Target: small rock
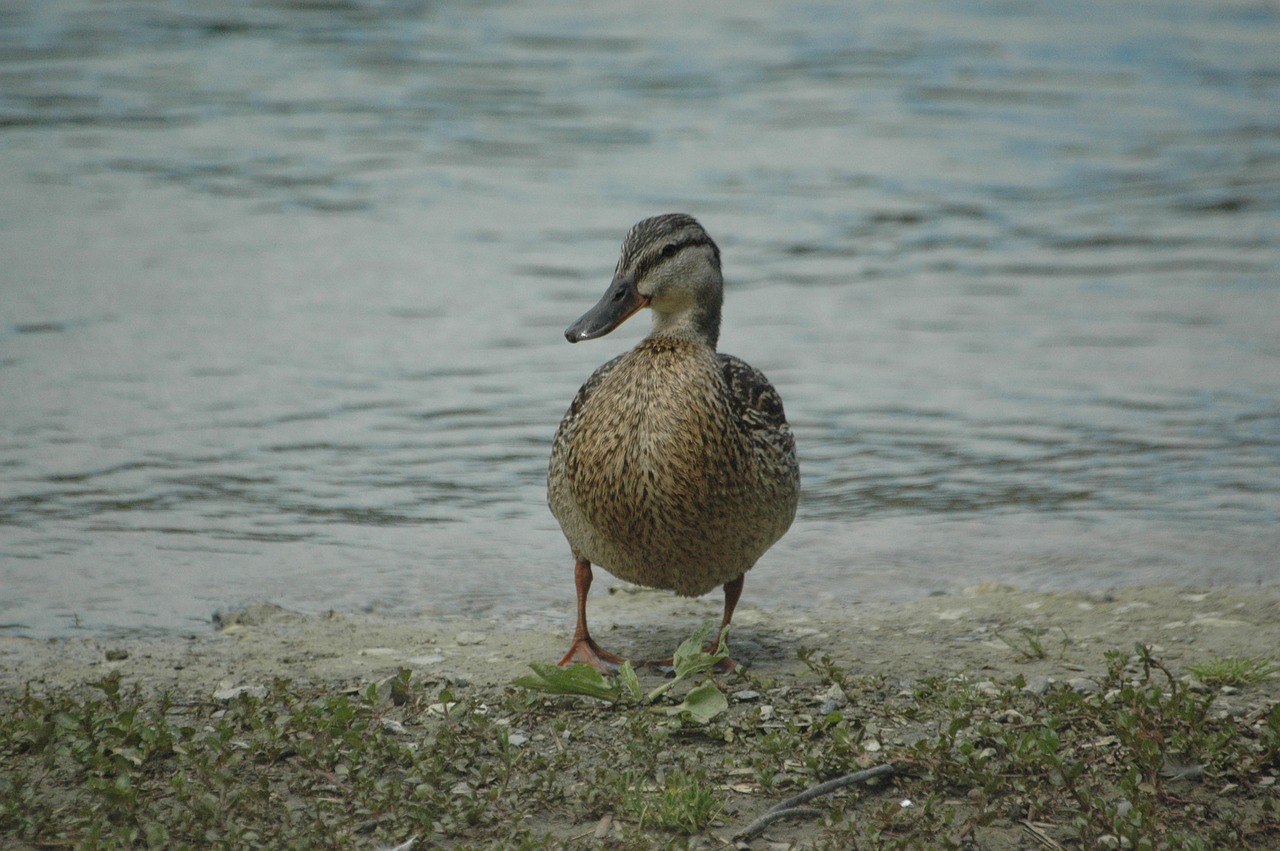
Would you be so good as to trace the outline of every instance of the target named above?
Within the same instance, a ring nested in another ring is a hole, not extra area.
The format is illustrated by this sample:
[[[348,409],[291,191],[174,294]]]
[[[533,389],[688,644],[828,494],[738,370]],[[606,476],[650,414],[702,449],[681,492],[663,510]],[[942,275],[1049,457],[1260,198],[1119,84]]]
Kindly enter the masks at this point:
[[[479,632],[464,631],[458,633],[455,637],[455,641],[459,646],[478,645],[484,643],[487,639],[487,634]]]
[[[438,664],[444,661],[446,657],[440,654],[426,654],[409,658],[405,661],[410,665],[423,666],[428,666]]]
[[[1094,680],[1084,677],[1075,677],[1067,681],[1068,686],[1078,693],[1085,694],[1095,694],[1101,691],[1100,687]]]
[[[1033,695],[1042,695],[1047,692],[1051,683],[1050,679],[1046,676],[1041,675],[1032,677],[1027,680],[1022,690]]]
[[[266,603],[256,603],[239,610],[226,612],[215,612],[212,618],[216,628],[223,631],[227,631],[234,627],[247,627],[260,626],[272,620],[280,619],[288,614],[287,610],[277,605]]]
[[[760,692],[752,690],[741,690],[731,694],[731,699],[740,702],[746,702],[758,700],[761,696]]]
[[[835,703],[837,707],[842,706],[848,701],[842,688],[838,684],[833,684],[818,698],[818,702],[825,703]]]
[[[1193,692],[1200,693],[1205,693],[1210,690],[1204,683],[1194,676],[1189,674],[1180,678],[1180,682],[1188,689]]]
[[[519,747],[525,744],[529,741],[529,737],[523,733],[513,732],[508,735],[508,745],[515,747]]]
[[[265,686],[258,684],[247,684],[228,687],[221,687],[212,693],[212,699],[220,701],[228,701],[236,699],[243,694],[259,699],[265,698],[269,692]]]
[[[108,649],[105,653],[105,657],[107,661],[122,661],[128,659],[129,655],[128,651],[123,649]]]
[[[990,680],[984,680],[973,684],[973,689],[984,696],[991,697],[996,697],[1000,695],[1000,690],[996,684]]]

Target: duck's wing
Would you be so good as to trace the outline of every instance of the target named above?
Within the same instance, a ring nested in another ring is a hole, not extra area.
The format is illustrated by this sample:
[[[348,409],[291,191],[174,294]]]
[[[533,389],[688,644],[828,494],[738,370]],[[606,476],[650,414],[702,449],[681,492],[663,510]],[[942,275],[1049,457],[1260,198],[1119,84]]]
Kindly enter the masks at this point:
[[[553,441],[552,467],[555,467],[558,461],[562,461],[565,454],[581,411],[597,389],[622,358],[624,355],[618,355],[598,368],[579,389],[562,419]]]
[[[626,353],[617,356],[600,366],[579,389],[565,414],[565,419],[576,418],[581,409],[616,366]]]
[[[729,397],[740,422],[751,434],[765,439],[794,461],[795,455],[794,437],[787,422],[781,398],[764,374],[740,359],[731,355],[719,353],[718,357],[729,392]]]

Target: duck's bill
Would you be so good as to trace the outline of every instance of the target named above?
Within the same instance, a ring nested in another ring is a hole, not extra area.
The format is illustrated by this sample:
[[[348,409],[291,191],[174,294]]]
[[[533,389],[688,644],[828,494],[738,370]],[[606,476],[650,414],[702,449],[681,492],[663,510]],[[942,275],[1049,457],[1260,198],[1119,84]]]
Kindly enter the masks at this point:
[[[649,299],[638,292],[634,275],[615,277],[599,302],[570,326],[565,333],[566,339],[571,343],[598,338],[609,333],[620,325],[628,318],[649,303]]]

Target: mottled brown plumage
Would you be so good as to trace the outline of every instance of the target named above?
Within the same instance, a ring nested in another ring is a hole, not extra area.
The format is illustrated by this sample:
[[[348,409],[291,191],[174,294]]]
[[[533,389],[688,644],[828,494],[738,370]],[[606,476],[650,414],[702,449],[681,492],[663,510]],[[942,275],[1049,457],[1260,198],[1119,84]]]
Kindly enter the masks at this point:
[[[796,509],[800,481],[794,443],[778,394],[761,373],[735,357],[716,353],[723,288],[718,247],[694,219],[681,213],[643,220],[628,232],[611,286],[599,303],[566,331],[571,342],[603,336],[643,306],[654,311],[654,330],[635,348],[600,367],[580,389],[556,433],[549,471],[548,500],[577,560],[578,624],[573,645],[561,664],[582,660],[602,668],[623,661],[594,644],[586,628],[585,603],[593,563],[627,581],[694,597],[724,584],[727,598],[721,630],[729,624],[745,572],[788,530]]]

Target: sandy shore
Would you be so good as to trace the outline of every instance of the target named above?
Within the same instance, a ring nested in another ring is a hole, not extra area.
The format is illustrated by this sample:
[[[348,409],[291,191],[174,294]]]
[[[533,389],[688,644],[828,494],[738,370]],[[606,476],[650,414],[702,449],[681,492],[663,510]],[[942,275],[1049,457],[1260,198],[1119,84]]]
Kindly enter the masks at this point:
[[[758,672],[781,678],[803,670],[795,652],[803,646],[828,653],[851,673],[888,675],[903,678],[962,673],[985,679],[1014,674],[1065,680],[1102,674],[1107,649],[1131,650],[1136,642],[1151,645],[1176,672],[1193,662],[1229,656],[1276,658],[1280,643],[1280,591],[1276,589],[1193,589],[1161,586],[1118,589],[1098,594],[1020,592],[997,586],[982,586],[957,595],[936,596],[901,604],[851,605],[840,609],[764,610],[744,603],[735,619],[733,656]],[[126,683],[191,695],[267,683],[278,677],[316,685],[374,682],[408,666],[421,679],[487,688],[503,685],[526,671],[529,661],[555,661],[565,649],[572,626],[567,601],[565,622],[560,629],[519,629],[500,622],[469,619],[392,618],[369,614],[300,614],[264,604],[226,615],[205,634],[132,640],[0,638],[0,688],[16,689],[31,683],[42,688],[75,687],[118,669]],[[703,620],[718,616],[717,596],[685,601],[663,592],[624,589],[591,599],[592,631],[605,647],[644,659],[667,654]],[[1046,658],[1030,660],[1011,649],[1001,636],[1018,643],[1023,627],[1039,632]],[[1273,678],[1263,690],[1280,693],[1280,680]]]

